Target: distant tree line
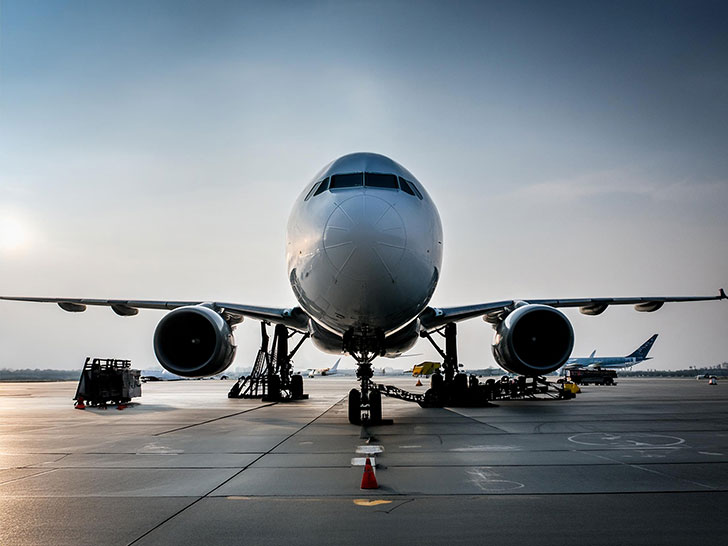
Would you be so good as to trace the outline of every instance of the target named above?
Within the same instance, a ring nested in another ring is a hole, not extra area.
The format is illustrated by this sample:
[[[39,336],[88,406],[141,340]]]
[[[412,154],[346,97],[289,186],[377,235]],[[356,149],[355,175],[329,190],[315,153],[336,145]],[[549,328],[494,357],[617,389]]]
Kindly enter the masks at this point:
[[[33,382],[48,381],[59,381],[78,380],[80,376],[80,370],[33,369],[12,369],[2,368],[0,371],[0,381],[29,381]]]
[[[728,378],[728,363],[725,362],[716,366],[707,366],[703,367],[695,366],[691,366],[687,369],[677,370],[668,370],[634,369],[627,371],[618,371],[619,376],[626,377],[688,377],[693,378],[699,375],[709,374],[718,377],[724,377]]]

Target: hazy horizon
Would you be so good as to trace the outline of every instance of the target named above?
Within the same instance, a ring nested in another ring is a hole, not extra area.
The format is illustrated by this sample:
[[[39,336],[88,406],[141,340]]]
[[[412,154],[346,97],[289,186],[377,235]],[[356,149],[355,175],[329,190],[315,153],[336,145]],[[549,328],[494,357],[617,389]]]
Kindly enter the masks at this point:
[[[316,171],[335,158],[354,151],[380,152],[403,164],[423,183],[439,208],[445,237],[443,270],[431,305],[448,306],[515,298],[711,295],[728,286],[728,153],[728,33],[724,32],[728,6],[722,2],[351,2],[3,2],[0,18],[0,295],[230,301],[287,308],[296,304],[285,269],[285,224],[293,201]],[[138,369],[156,366],[151,338],[163,312],[145,311],[127,319],[101,307],[70,315],[54,305],[0,302],[0,368],[79,368],[86,356],[130,358]],[[659,333],[648,368],[673,369],[728,361],[728,302],[669,304],[655,313],[637,313],[628,305],[591,318],[567,309],[576,334],[573,356],[629,354],[653,333]],[[489,347],[493,330],[479,318],[459,325],[460,359],[469,369],[496,366]],[[233,368],[251,365],[259,346],[259,323],[247,319],[236,331],[238,350]],[[307,341],[295,360],[296,367],[320,367],[338,358],[320,353]],[[422,339],[413,350],[434,361],[437,353]],[[377,359],[374,365],[405,368],[413,361]]]

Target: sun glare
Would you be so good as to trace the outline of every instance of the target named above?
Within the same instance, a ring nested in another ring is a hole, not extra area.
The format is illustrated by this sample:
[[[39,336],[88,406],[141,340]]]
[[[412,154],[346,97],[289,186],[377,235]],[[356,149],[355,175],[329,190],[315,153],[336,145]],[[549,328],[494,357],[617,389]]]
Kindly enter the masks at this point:
[[[30,238],[29,230],[24,222],[15,217],[5,216],[7,217],[0,217],[0,252],[7,253],[23,250],[29,244]]]

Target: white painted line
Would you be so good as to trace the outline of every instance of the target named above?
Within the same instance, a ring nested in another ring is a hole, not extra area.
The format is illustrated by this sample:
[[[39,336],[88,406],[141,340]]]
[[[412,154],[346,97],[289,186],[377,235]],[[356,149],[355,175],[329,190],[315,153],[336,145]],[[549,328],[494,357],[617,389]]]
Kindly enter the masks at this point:
[[[351,459],[351,466],[365,466],[366,461],[366,457],[356,457]],[[369,456],[372,467],[376,467],[376,458],[374,457],[370,457]]]
[[[362,446],[358,446],[355,453],[364,454],[372,454],[381,453],[384,451],[383,446],[379,445],[366,445]]]

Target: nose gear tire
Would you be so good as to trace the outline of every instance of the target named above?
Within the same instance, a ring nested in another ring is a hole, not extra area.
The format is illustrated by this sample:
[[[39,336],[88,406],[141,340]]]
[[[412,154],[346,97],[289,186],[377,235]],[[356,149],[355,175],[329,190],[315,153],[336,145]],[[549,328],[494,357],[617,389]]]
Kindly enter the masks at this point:
[[[352,389],[349,393],[348,400],[348,419],[350,423],[356,425],[361,424],[361,396],[360,392],[356,389]],[[380,401],[380,409],[381,407],[381,399]]]

